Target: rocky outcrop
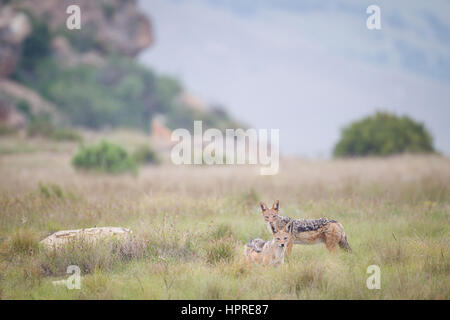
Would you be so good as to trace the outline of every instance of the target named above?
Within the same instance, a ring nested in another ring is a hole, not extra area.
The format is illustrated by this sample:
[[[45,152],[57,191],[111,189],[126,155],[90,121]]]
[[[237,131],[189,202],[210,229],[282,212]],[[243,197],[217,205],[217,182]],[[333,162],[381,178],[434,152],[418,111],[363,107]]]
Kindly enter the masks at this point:
[[[21,44],[31,31],[30,23],[26,15],[22,12],[16,10],[9,6],[0,6],[0,78],[8,75],[12,73],[20,57],[21,48]]]
[[[82,34],[94,37],[95,46],[103,52],[111,52],[132,57],[136,56],[139,52],[151,45],[153,40],[151,30],[151,25],[149,19],[139,11],[136,0],[113,0],[103,1],[81,0],[48,0],[40,1],[38,6],[35,0],[25,0],[18,3],[17,7],[32,12],[37,18],[44,19],[49,24],[51,31],[57,31],[66,28],[66,21],[69,15],[66,12],[67,7],[74,4],[78,5],[81,10],[81,30],[66,30],[69,32]]]
[[[44,99],[34,91],[16,82],[5,79],[0,79],[0,91],[13,98],[18,99],[22,99],[26,101],[30,104],[31,109],[30,111],[34,114],[45,112],[52,113],[52,114],[56,112],[56,106],[50,102]]]
[[[56,121],[61,119],[56,106],[42,98],[39,94],[11,80],[11,76],[18,67],[28,48],[24,43],[33,36],[40,40],[40,35],[33,32],[37,21],[46,25],[50,31],[49,48],[49,53],[60,65],[73,66],[83,63],[99,67],[104,65],[106,57],[112,53],[123,56],[134,57],[141,51],[151,45],[153,40],[150,21],[139,10],[136,0],[113,0],[103,1],[81,0],[46,0],[38,1],[32,0],[10,1],[0,0],[0,121],[2,126],[13,128],[20,128],[24,126],[25,117],[13,105],[18,101],[23,100],[29,103],[32,113],[49,112]],[[66,8],[75,4],[81,8],[81,30],[69,30],[66,26],[66,21],[69,16]],[[26,68],[26,73],[31,71]]]
[[[95,227],[92,228],[69,230],[58,231],[47,237],[40,242],[44,247],[46,249],[59,249],[63,247],[68,244],[75,243],[84,243],[93,244],[97,242],[102,239],[105,240],[115,239],[116,240],[126,240],[131,238],[132,232],[130,229],[119,227]]]
[[[148,18],[140,12],[136,0],[113,0],[103,1],[81,0],[43,0],[37,5],[35,0],[10,1],[6,2],[0,0],[0,78],[8,76],[13,72],[17,63],[21,56],[21,50],[23,42],[31,32],[32,24],[26,12],[30,14],[35,18],[45,22],[53,33],[58,35],[52,41],[53,54],[69,64],[84,63],[91,63],[97,65],[102,64],[102,56],[112,53],[133,57],[153,43],[151,23]],[[81,12],[81,30],[67,30],[66,21],[69,15],[66,11],[68,6],[75,4],[80,6]],[[88,39],[92,47],[74,48],[70,43],[69,38],[79,38]]]
[[[62,117],[58,111],[57,107],[50,102],[44,99],[34,91],[16,82],[6,79],[0,79],[0,98],[3,102],[3,124],[8,127],[12,127],[16,128],[22,126],[22,121],[15,121],[21,117],[16,115],[17,111],[13,107],[12,101],[17,101],[22,100],[27,102],[30,106],[30,110],[33,114],[48,113],[52,115],[52,119],[57,122],[61,121]],[[8,107],[4,106],[8,105]]]

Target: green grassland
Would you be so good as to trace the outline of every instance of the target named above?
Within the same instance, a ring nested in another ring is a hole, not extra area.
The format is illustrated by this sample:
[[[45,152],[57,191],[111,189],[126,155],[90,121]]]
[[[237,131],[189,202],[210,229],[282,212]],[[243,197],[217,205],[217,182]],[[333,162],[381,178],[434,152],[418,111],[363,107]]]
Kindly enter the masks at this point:
[[[378,158],[339,160],[322,160],[282,159],[279,175],[261,177],[256,166],[173,166],[168,163],[141,168],[138,175],[109,175],[74,171],[69,162],[77,147],[76,143],[49,142],[36,139],[0,138],[0,299],[450,299],[450,159],[437,156],[399,156],[382,159]],[[244,243],[255,237],[271,239],[258,208],[260,199],[270,203],[278,198],[281,203],[281,214],[298,218],[328,217],[339,221],[344,225],[353,254],[339,250],[331,255],[323,245],[296,246],[284,265],[276,267],[247,266],[243,260]],[[126,244],[108,243],[75,246],[58,253],[45,252],[37,242],[57,230],[93,227],[94,226],[122,226],[133,230],[135,239]],[[82,273],[81,290],[70,290],[63,286],[53,286],[52,281],[67,278],[66,269],[69,264],[79,265]],[[369,290],[366,285],[367,269],[372,264],[381,268],[381,290]]]

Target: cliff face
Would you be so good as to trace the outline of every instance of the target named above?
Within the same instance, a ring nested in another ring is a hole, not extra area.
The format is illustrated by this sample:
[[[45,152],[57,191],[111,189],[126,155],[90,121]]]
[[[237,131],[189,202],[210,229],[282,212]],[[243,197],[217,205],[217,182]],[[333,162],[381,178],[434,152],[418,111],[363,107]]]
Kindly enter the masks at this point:
[[[140,12],[135,0],[0,0],[0,127],[24,128],[43,113],[61,126],[72,125],[96,129],[108,126],[124,126],[148,130],[150,120],[159,114],[165,116],[168,128],[191,127],[194,120],[204,120],[207,127],[234,128],[236,123],[225,113],[217,111],[201,101],[186,94],[181,83],[173,77],[158,74],[135,61],[134,57],[153,42],[152,27],[147,17]],[[81,13],[81,29],[69,30],[66,25],[68,17],[67,8],[71,5],[79,5]]]
[[[16,11],[10,6],[2,6],[0,8],[0,78],[5,76],[13,72],[21,53],[21,44],[29,34],[31,30],[31,26],[27,17],[23,12]]]
[[[43,50],[41,43],[48,43],[48,48],[44,48],[45,56],[50,56],[61,65],[72,66],[82,63],[98,66],[102,65],[106,57],[111,54],[133,58],[141,51],[153,43],[151,23],[144,15],[140,13],[135,0],[105,0],[101,1],[85,0],[24,0],[10,1],[0,0],[0,126],[7,127],[21,128],[25,125],[26,119],[14,106],[14,101],[24,100],[28,102],[33,112],[50,112],[55,120],[59,118],[56,106],[52,103],[44,99],[36,92],[10,79],[14,72],[24,68],[29,75],[32,71],[24,61]],[[70,15],[66,13],[67,7],[75,4],[80,7],[81,15],[81,30],[68,30],[65,22]],[[45,33],[36,33],[39,27],[35,24],[45,25]]]
[[[135,0],[113,0],[103,1],[81,0],[43,0],[36,2],[35,0],[5,1],[0,0],[0,77],[4,77],[12,73],[22,53],[22,44],[32,30],[32,25],[29,14],[35,18],[45,22],[49,27],[53,37],[52,48],[55,54],[75,61],[82,56],[97,62],[103,55],[112,53],[132,57],[136,56],[140,51],[151,45],[153,41],[150,22],[147,17],[140,13]],[[74,4],[79,5],[81,12],[81,30],[67,30],[66,21],[69,15],[66,11],[67,7]],[[89,40],[90,46],[80,49],[71,47],[68,40],[81,38]]]

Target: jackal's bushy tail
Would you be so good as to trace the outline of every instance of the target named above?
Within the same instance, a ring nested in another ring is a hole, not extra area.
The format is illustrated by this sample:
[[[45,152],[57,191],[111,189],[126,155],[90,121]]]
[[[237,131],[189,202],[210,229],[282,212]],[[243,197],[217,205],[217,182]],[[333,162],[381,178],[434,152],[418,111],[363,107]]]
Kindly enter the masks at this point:
[[[252,251],[261,252],[263,247],[265,243],[266,242],[261,239],[257,238],[252,240],[246,244],[245,249],[246,254]]]
[[[352,251],[352,250],[347,240],[347,238],[345,234],[344,235],[341,241],[338,243],[340,247],[341,248],[351,253]]]

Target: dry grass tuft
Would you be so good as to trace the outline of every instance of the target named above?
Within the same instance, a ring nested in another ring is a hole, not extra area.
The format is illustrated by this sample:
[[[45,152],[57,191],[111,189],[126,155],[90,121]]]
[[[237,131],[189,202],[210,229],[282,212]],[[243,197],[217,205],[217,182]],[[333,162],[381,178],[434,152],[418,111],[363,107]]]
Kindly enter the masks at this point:
[[[235,253],[235,242],[230,238],[222,238],[224,239],[213,240],[207,244],[205,248],[206,254],[206,260],[208,263],[215,264],[221,262],[229,262],[233,260]]]

